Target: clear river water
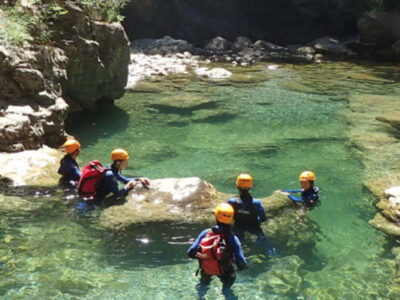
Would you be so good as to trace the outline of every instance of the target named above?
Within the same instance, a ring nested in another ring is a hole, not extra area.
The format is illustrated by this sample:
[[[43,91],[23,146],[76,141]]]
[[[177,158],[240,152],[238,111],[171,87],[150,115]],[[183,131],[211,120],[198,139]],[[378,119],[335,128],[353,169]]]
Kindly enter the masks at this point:
[[[264,62],[252,67],[231,69],[235,73],[228,81],[212,81],[188,75],[178,75],[139,83],[135,92],[128,93],[113,106],[101,109],[98,113],[72,119],[67,130],[83,143],[80,165],[94,158],[109,163],[109,153],[115,147],[127,148],[132,156],[126,174],[153,178],[198,176],[212,183],[219,191],[235,193],[234,179],[241,170],[251,173],[255,179],[254,197],[264,197],[281,188],[298,188],[298,174],[307,168],[316,172],[322,205],[309,213],[317,231],[314,249],[287,249],[276,245],[280,257],[270,258],[258,253],[249,243],[245,248],[250,268],[238,273],[232,290],[238,299],[387,299],[395,281],[396,267],[389,250],[392,242],[367,223],[375,215],[374,200],[363,187],[364,171],[363,163],[352,147],[348,135],[352,125],[348,118],[350,96],[363,94],[400,95],[400,75],[396,66],[331,62],[320,64],[303,65],[281,64],[277,69]],[[65,202],[62,189],[35,187],[36,193],[6,195],[9,205],[0,208],[0,299],[197,299],[196,276],[197,262],[187,259],[185,251],[205,225],[191,223],[143,224],[118,232],[110,232],[99,227],[97,213],[82,218],[73,213],[73,206]],[[205,299],[224,299],[219,281],[214,279]],[[16,208],[11,204],[16,201],[25,203]],[[181,106],[178,99],[184,99],[186,104]]]

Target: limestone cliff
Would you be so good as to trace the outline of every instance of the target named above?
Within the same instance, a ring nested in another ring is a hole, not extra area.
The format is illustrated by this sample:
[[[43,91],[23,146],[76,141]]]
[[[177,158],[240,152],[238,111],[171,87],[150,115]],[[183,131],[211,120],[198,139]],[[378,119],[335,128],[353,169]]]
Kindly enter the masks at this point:
[[[0,38],[0,151],[14,152],[29,149],[38,149],[41,145],[58,146],[65,140],[64,122],[70,110],[88,109],[96,105],[122,97],[127,80],[129,57],[129,43],[123,28],[119,22],[110,22],[99,17],[95,17],[82,7],[74,4],[70,1],[62,1],[49,8],[53,15],[40,18],[43,13],[43,7],[22,0],[19,9],[47,23],[41,27],[51,32],[51,37],[44,41],[34,37],[17,45],[8,44]],[[7,18],[7,12],[0,10],[1,15]],[[63,10],[61,14],[53,9]],[[28,28],[33,27],[30,22]]]

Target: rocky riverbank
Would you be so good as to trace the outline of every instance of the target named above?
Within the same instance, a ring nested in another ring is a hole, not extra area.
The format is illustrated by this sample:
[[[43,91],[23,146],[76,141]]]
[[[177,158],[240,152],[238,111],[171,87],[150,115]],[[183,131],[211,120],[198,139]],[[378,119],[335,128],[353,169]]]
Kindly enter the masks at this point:
[[[27,39],[22,45],[4,44],[0,45],[0,151],[15,152],[30,149],[38,149],[44,144],[55,147],[59,146],[66,138],[64,124],[69,112],[84,109],[89,109],[106,102],[110,102],[123,95],[127,79],[129,56],[129,43],[122,26],[117,22],[106,22],[99,18],[93,17],[82,7],[68,1],[61,6],[56,6],[63,10],[48,29],[52,34],[52,40],[45,43],[33,38]],[[43,6],[24,2],[18,8],[22,10],[26,16],[35,16],[40,19],[47,11],[43,12]],[[9,12],[1,11],[2,17],[10,17]],[[47,8],[51,11],[51,6]]]

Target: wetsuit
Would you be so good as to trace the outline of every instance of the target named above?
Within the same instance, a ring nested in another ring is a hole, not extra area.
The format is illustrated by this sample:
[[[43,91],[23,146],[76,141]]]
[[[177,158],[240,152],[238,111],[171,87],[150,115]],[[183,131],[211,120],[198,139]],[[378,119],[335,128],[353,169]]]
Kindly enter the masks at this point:
[[[238,236],[240,240],[243,240],[245,231],[247,231],[253,234],[257,235],[257,239],[259,242],[265,240],[265,237],[261,228],[260,223],[266,221],[266,216],[264,208],[260,200],[254,198],[248,193],[240,197],[231,198],[227,201],[234,209],[234,233]]]
[[[227,251],[230,257],[236,264],[240,270],[241,270],[247,267],[247,262],[244,256],[242,251],[240,242],[238,238],[231,233],[229,225],[219,223],[211,229],[206,229],[200,233],[196,240],[188,250],[187,253],[190,258],[195,258],[201,241],[211,230],[215,233],[223,234],[225,242],[227,246]],[[224,270],[224,274],[218,276],[223,284],[223,289],[230,288],[235,281],[236,275],[232,263],[226,264],[221,266]],[[210,283],[212,275],[208,275],[202,269],[201,272],[200,284],[206,286]]]
[[[307,190],[302,189],[286,190],[282,190],[283,192],[294,193],[301,193],[301,198],[296,197],[292,195],[288,195],[288,198],[297,203],[301,204],[310,209],[311,209],[320,204],[318,195],[319,191],[319,187],[313,187]]]
[[[77,182],[78,182],[81,176],[81,173],[78,165],[75,159],[74,159],[68,154],[64,156],[60,162],[60,166],[58,170],[58,174],[62,175],[60,181],[64,183]]]
[[[112,193],[116,197],[121,197],[126,195],[132,189],[128,189],[125,187],[121,189],[118,188],[118,181],[119,181],[125,184],[132,180],[138,180],[138,178],[127,178],[121,174],[118,168],[112,165],[106,172],[98,188],[96,199],[96,203],[102,200],[109,194]]]
[[[80,214],[84,214],[89,211],[95,209],[95,205],[100,204],[103,199],[105,199],[108,194],[112,193],[116,197],[122,197],[127,195],[129,191],[133,189],[129,189],[125,187],[121,189],[118,188],[118,181],[119,181],[125,184],[132,180],[139,180],[136,178],[127,178],[122,175],[117,167],[112,165],[106,167],[107,171],[105,172],[104,176],[99,185],[95,199],[91,199],[83,201],[77,204],[76,209]]]

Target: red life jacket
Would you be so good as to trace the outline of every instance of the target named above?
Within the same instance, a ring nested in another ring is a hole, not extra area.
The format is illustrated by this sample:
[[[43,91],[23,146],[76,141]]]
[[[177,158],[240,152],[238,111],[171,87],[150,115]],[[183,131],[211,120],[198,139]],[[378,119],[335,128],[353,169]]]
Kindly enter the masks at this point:
[[[196,255],[199,260],[200,266],[204,273],[211,275],[221,276],[224,272],[220,262],[223,257],[226,257],[227,246],[226,245],[223,234],[215,233],[211,230],[206,235],[201,241]],[[229,263],[232,263],[231,259]]]
[[[89,198],[94,198],[97,194],[97,189],[100,183],[103,178],[106,171],[107,171],[98,160],[94,160],[89,162],[83,169],[81,175],[78,185],[78,193],[80,197]]]

